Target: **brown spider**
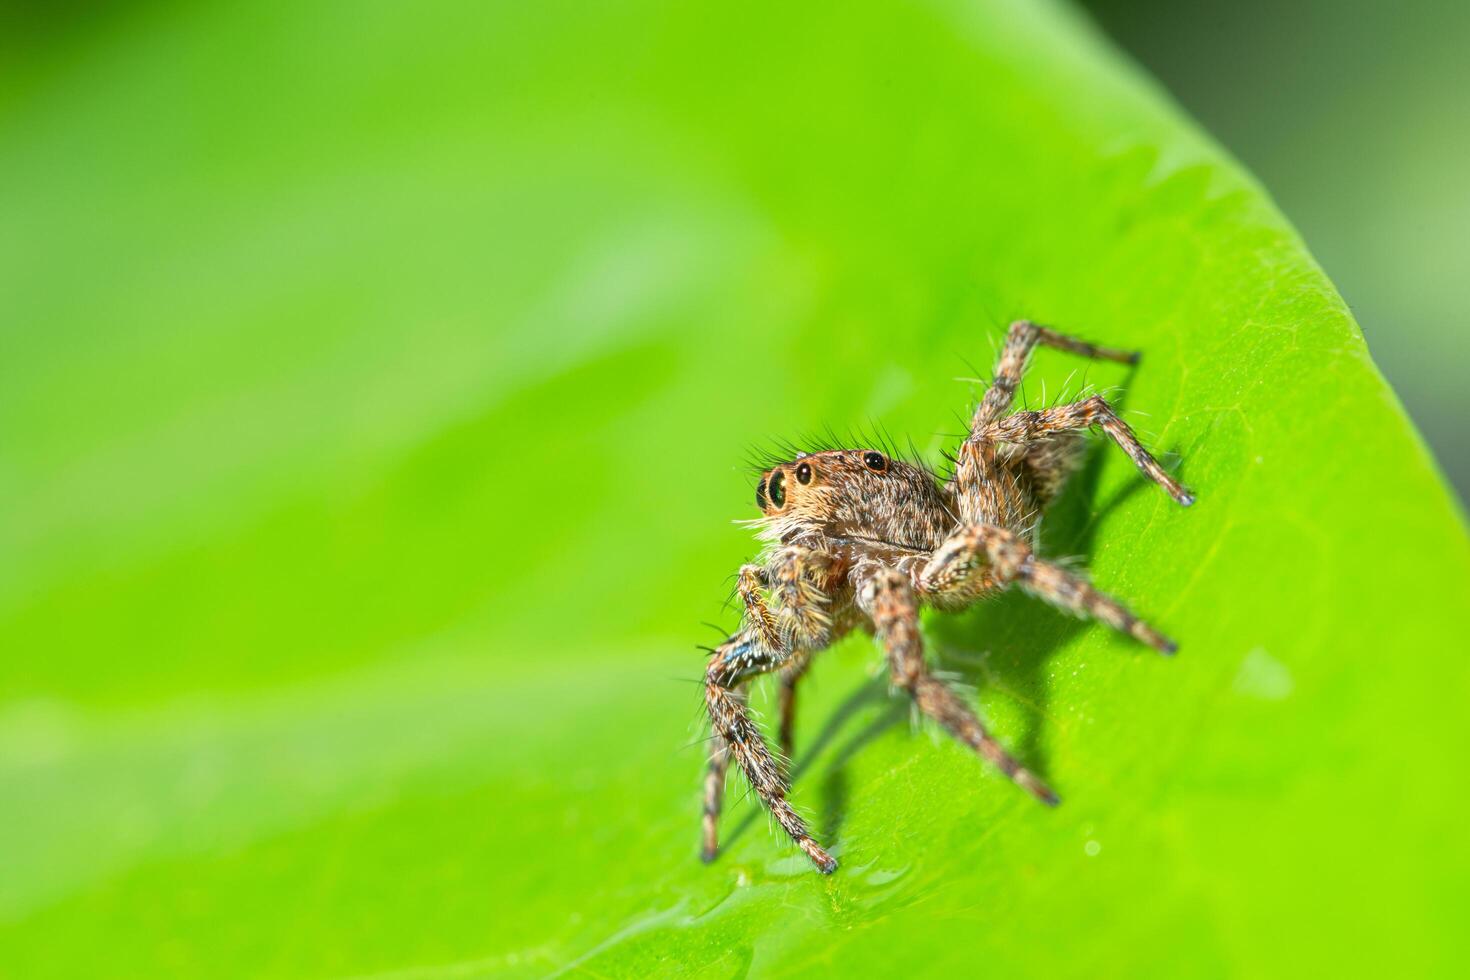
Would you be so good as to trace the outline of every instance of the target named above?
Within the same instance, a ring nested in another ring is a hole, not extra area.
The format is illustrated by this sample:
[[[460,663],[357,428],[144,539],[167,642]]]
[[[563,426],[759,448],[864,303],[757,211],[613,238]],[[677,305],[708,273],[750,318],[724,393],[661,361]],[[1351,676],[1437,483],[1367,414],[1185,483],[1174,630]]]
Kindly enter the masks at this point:
[[[926,470],[870,449],[805,452],[762,473],[756,492],[764,562],[741,567],[736,588],[746,610],[742,628],[713,652],[705,677],[705,702],[713,730],[705,789],[702,857],[708,862],[717,855],[717,826],[728,760],[733,756],[762,802],[823,874],[837,867],[787,800],[787,779],[746,707],[744,687],[755,675],[780,671],[780,739],[786,759],[791,757],[795,688],[814,655],[859,625],[877,637],[885,650],[894,683],[908,691],[918,708],[1044,803],[1056,806],[1058,796],[1000,747],[969,707],[925,666],[918,616],[921,605],[956,611],[1015,583],[1062,609],[1095,618],[1169,655],[1177,646],[1078,575],[1034,555],[1033,544],[1039,516],[1082,460],[1084,431],[1098,427],[1179,504],[1188,506],[1195,498],[1168,475],[1101,395],[1039,411],[1009,412],[1028,357],[1037,344],[1113,361],[1137,363],[1138,354],[1098,347],[1022,320],[1010,326],[991,386],[974,414],[970,433],[956,453],[954,474],[942,487]]]

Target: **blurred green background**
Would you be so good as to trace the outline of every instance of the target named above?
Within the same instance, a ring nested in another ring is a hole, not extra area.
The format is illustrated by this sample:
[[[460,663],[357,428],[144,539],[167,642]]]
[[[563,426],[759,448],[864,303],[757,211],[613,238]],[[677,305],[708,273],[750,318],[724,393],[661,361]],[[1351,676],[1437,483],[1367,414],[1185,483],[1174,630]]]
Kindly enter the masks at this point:
[[[22,976],[590,976],[956,973],[1225,976],[1334,970],[1452,974],[1464,965],[1463,698],[1470,685],[1457,616],[1470,604],[1470,552],[1461,515],[1338,296],[1259,188],[1074,6],[1015,0],[803,4],[244,2],[0,6],[0,830],[0,974]],[[830,880],[813,875],[734,788],[720,863],[695,861],[701,746],[697,644],[732,626],[729,574],[752,553],[750,448],[773,438],[879,423],[932,460],[956,439],[1007,320],[1023,315],[1147,353],[1136,372],[1041,353],[1026,400],[1116,386],[1136,426],[1202,496],[1187,513],[1143,487],[1118,452],[1099,452],[1052,516],[1044,539],[1181,639],[1184,653],[1168,662],[1018,596],[926,625],[937,663],[973,691],[1001,738],[1062,791],[1064,807],[1042,812],[955,744],[911,723],[861,636],[828,654],[804,694],[796,799],[844,863]],[[1408,213],[1378,201],[1333,208],[1309,243],[1341,271],[1369,331],[1426,352],[1458,322],[1384,299],[1405,280],[1357,278],[1328,251]],[[1441,222],[1429,180],[1406,181],[1369,124],[1302,170],[1423,198],[1420,214]],[[1443,220],[1438,237],[1398,231],[1395,259],[1421,282],[1463,254],[1463,227]],[[1432,151],[1453,96],[1430,83],[1382,102],[1426,113],[1429,150],[1400,149],[1418,167],[1452,166]],[[1412,406],[1453,404],[1451,356],[1399,387]],[[1272,91],[1281,139],[1335,117]],[[1155,18],[1133,5],[1097,9],[1118,34]],[[1239,52],[1280,32],[1241,27]]]

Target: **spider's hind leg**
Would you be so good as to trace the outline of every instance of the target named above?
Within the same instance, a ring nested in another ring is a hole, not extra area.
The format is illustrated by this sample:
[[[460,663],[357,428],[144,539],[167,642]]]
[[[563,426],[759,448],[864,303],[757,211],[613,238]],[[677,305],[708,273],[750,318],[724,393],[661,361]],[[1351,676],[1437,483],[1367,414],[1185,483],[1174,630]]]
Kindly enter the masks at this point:
[[[1169,475],[1155,457],[1144,448],[1129,425],[1118,416],[1106,399],[1098,394],[1081,401],[1038,411],[1020,411],[990,423],[978,434],[986,441],[1027,446],[1065,434],[1085,431],[1094,428],[1098,428],[1125,452],[1141,472],[1160,486],[1181,506],[1190,506],[1195,499],[1193,494]]]
[[[1047,346],[1092,358],[1132,364],[1138,361],[1138,353],[1099,346],[1026,321],[1011,323],[995,369],[994,379],[976,411],[972,423],[972,431],[978,433],[983,427],[999,418],[1010,409],[1030,355],[1037,345]]]

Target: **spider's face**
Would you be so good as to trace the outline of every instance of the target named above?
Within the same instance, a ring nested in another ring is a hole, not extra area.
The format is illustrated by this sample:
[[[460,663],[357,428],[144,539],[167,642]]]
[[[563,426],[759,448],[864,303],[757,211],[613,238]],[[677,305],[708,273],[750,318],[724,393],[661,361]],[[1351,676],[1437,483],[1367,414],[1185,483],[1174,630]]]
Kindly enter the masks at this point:
[[[873,539],[910,544],[919,549],[933,547],[931,526],[944,524],[947,511],[932,476],[922,469],[874,450],[829,450],[800,456],[763,472],[756,487],[756,501],[766,519],[766,539],[788,541],[814,534],[829,537]]]
[[[881,493],[883,488],[882,475],[887,474],[894,464],[884,454],[871,450],[840,450],[799,455],[795,460],[774,467],[761,474],[756,493],[757,505],[767,517],[819,517],[831,509],[840,497],[856,492]]]

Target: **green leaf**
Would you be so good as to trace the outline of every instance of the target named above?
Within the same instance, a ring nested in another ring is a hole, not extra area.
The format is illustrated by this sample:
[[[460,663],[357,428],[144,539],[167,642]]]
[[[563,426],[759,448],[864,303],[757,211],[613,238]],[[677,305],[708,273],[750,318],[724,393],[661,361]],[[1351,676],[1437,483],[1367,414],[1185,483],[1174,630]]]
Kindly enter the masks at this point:
[[[1125,976],[1463,972],[1467,845],[1462,829],[1470,553],[1462,521],[1336,293],[1259,189],[1068,8],[1052,3],[481,4],[137,5],[39,37],[16,63],[0,115],[0,295],[6,352],[0,363],[0,828],[0,961],[13,976],[538,975],[1051,973]],[[1182,643],[1171,661],[1017,595],[926,625],[936,660],[969,686],[998,734],[1064,796],[1046,811],[951,741],[911,722],[862,636],[824,655],[803,688],[793,797],[843,863],[834,877],[817,876],[733,781],[720,861],[696,861],[701,746],[699,620],[733,626],[728,576],[756,547],[734,520],[754,515],[745,449],[768,438],[878,423],[932,459],[953,443],[1007,320],[1025,315],[1146,356],[1135,370],[1041,352],[1027,381],[1030,403],[1116,386],[1132,421],[1200,495],[1182,511],[1104,445],[1049,518],[1043,539]]]

